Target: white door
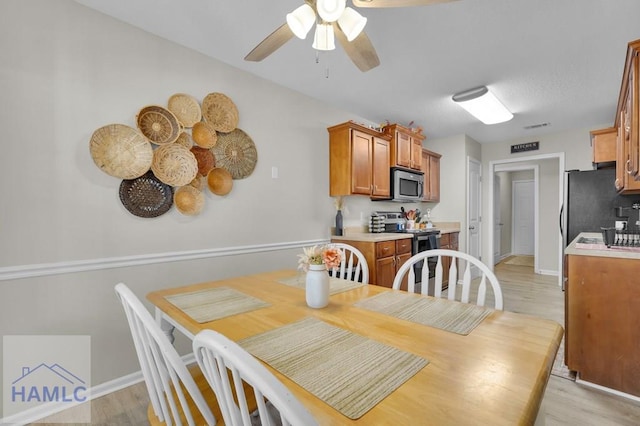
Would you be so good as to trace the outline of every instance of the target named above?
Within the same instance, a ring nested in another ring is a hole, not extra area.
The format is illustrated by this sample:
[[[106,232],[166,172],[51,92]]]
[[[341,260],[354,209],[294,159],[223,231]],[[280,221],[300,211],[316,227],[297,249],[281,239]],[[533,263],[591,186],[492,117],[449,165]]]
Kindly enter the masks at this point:
[[[494,265],[500,261],[501,255],[501,232],[502,228],[501,217],[501,183],[499,175],[494,175],[494,229],[493,227],[494,233]]]
[[[480,250],[481,244],[481,236],[480,232],[481,224],[481,163],[474,159],[468,158],[468,210],[467,253],[481,260],[481,254]],[[472,271],[474,276],[480,273],[477,271]]]
[[[534,192],[534,181],[513,181],[513,254],[520,255],[534,255],[534,241],[535,237],[534,224],[535,213]]]

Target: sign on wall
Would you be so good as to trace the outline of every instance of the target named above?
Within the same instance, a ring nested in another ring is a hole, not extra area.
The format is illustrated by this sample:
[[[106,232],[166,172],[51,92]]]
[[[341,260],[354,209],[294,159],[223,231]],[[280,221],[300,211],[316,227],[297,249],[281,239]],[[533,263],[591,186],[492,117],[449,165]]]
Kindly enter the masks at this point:
[[[511,154],[516,153],[530,151],[538,150],[539,148],[539,141],[534,141],[536,142],[523,143],[521,144],[511,145]]]

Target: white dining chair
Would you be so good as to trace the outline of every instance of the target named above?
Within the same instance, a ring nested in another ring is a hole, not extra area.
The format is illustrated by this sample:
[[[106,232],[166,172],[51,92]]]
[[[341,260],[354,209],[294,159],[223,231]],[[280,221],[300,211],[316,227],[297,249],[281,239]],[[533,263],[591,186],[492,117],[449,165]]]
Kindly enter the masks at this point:
[[[344,243],[332,243],[330,246],[334,248],[338,248],[343,254],[343,259],[339,267],[333,268],[329,271],[333,277],[339,278],[351,281],[358,281],[367,284],[369,283],[369,268],[365,257],[363,253],[355,247]]]
[[[483,263],[478,259],[466,253],[454,250],[442,249],[434,249],[421,252],[413,256],[404,263],[396,273],[393,283],[392,288],[399,290],[403,284],[403,280],[407,275],[407,291],[415,293],[417,289],[415,276],[414,265],[418,264],[422,265],[420,280],[420,293],[428,295],[428,290],[433,283],[433,297],[443,297],[443,277],[444,263],[443,258],[450,258],[448,281],[448,287],[445,294],[449,300],[457,300],[464,303],[469,303],[472,287],[477,283],[477,295],[475,305],[484,306],[485,302],[488,282],[491,287],[494,298],[494,309],[503,310],[503,298],[501,288],[498,280],[494,273]],[[458,260],[464,260],[465,266],[461,278],[458,277]],[[480,273],[480,278],[472,278],[471,267],[477,267]],[[434,275],[430,282],[429,275]],[[457,293],[460,288],[459,296]]]
[[[318,424],[307,410],[271,372],[249,353],[240,346],[223,335],[213,330],[203,330],[196,335],[193,342],[193,350],[198,363],[219,401],[225,426],[249,426],[256,423],[256,413],[252,414],[246,403],[246,389],[237,383],[245,382],[252,387],[257,407],[258,424],[266,425],[301,426],[312,426]]]
[[[214,393],[198,368],[188,369],[164,333],[144,306],[131,290],[123,282],[115,285],[115,290],[124,308],[151,403],[146,414],[151,425],[161,424],[169,426],[173,424],[180,425],[185,423],[189,425],[215,425],[220,412]]]

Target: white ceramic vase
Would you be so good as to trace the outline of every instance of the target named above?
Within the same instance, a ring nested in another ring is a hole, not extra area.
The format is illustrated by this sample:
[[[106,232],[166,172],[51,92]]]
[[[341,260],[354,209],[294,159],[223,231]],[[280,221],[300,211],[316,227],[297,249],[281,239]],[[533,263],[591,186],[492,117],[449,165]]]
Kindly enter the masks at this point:
[[[309,268],[306,274],[306,286],[305,284],[306,301],[307,305],[312,308],[322,308],[327,306],[329,301],[330,279],[325,264],[320,265],[309,265]]]

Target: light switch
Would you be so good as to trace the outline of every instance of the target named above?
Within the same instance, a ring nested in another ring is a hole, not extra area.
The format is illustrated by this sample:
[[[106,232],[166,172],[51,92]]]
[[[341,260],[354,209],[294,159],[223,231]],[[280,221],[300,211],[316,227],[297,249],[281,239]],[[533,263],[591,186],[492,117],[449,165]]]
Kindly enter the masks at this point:
[[[278,167],[274,166],[272,166],[272,177],[273,179],[277,179],[278,177]]]

